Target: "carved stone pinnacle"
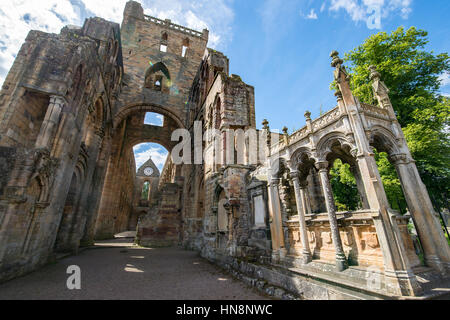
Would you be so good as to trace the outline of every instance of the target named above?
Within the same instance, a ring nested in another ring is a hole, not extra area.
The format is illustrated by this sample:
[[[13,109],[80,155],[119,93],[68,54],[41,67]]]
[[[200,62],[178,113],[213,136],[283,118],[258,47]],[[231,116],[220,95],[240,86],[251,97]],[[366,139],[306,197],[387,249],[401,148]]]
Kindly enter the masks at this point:
[[[306,111],[305,113],[305,117],[307,120],[311,120],[311,112],[310,111]]]

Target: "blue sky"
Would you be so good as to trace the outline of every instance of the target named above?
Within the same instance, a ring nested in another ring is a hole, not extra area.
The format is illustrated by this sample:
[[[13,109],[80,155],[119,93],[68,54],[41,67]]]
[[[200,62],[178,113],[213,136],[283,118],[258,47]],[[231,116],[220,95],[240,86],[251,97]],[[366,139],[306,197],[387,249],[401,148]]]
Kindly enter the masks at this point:
[[[259,127],[264,118],[268,118],[272,129],[280,129],[285,125],[291,130],[301,128],[304,124],[304,112],[309,109],[316,118],[320,113],[320,109],[327,111],[336,105],[333,93],[329,90],[332,74],[329,55],[332,50],[338,50],[342,55],[359,45],[369,36],[380,31],[391,32],[401,25],[406,28],[413,26],[428,31],[430,43],[428,48],[438,53],[450,51],[450,23],[448,17],[450,10],[450,1],[446,0],[224,0],[141,0],[147,14],[170,20],[201,31],[206,26],[210,31],[210,41],[209,46],[225,53],[230,59],[231,73],[240,75],[244,81],[255,87],[257,123]],[[85,18],[96,15],[112,21],[121,22],[125,0],[9,0],[0,6],[0,81],[1,83],[29,29],[37,29],[49,32],[57,32],[66,24],[81,25]],[[157,145],[137,146],[136,157],[141,160],[147,156],[152,156],[161,162],[166,152]],[[379,29],[370,29],[367,24],[368,8],[374,5],[379,5],[381,16],[381,25]],[[442,93],[450,94],[450,75],[442,75]]]

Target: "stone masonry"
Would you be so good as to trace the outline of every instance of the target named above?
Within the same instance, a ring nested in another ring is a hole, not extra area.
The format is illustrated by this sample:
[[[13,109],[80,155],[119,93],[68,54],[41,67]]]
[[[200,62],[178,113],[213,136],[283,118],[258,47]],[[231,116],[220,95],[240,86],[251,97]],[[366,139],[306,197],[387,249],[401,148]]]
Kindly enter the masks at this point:
[[[119,232],[137,230],[137,243],[143,246],[179,246],[200,252],[202,256],[222,266],[244,281],[274,295],[311,299],[430,298],[432,289],[450,283],[450,249],[409,150],[389,97],[389,91],[375,67],[370,69],[376,105],[363,104],[352,94],[348,74],[337,52],[330,54],[337,88],[337,106],[314,121],[307,112],[306,126],[290,135],[286,127],[282,134],[271,132],[269,120],[264,121],[262,130],[256,130],[255,111],[255,90],[238,76],[229,73],[229,59],[222,53],[207,47],[209,33],[206,29],[201,32],[146,15],[139,3],[130,0],[125,7],[122,26],[96,17],[87,19],[82,27],[64,27],[58,35],[31,31],[22,46],[0,92],[0,282],[18,277],[54,260],[59,253],[73,253],[99,239],[109,239]],[[360,209],[350,212],[337,212],[329,176],[330,168],[337,159],[349,165],[356,179],[361,201]],[[390,208],[375,160],[374,149],[387,153],[399,176],[410,214],[402,215]],[[159,143],[171,153],[161,173],[151,160],[136,169],[133,147],[141,143]],[[178,163],[174,160],[180,155],[179,141],[171,137],[178,129],[186,129],[192,138],[182,151],[184,157],[192,151],[193,163]],[[147,112],[158,113],[164,117],[163,126],[143,124]],[[414,243],[407,226],[412,219],[420,244]],[[199,146],[207,161],[199,161],[196,150]]]

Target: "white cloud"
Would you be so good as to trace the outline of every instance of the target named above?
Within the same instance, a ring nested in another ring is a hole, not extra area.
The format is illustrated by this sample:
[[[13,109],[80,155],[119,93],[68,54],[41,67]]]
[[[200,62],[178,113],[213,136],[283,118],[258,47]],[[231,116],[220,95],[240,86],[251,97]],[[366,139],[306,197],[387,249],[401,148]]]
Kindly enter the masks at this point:
[[[307,19],[317,20],[318,18],[318,17],[314,9],[311,9],[310,13],[306,16],[306,20]]]
[[[57,33],[65,24],[78,24],[80,19],[79,14],[69,0],[42,0],[38,1],[28,0],[12,0],[8,1],[3,1],[0,11],[0,84],[2,84],[7,72],[11,67],[16,55],[30,30],[34,29],[52,33]]]
[[[337,12],[341,10],[346,11],[353,21],[357,22],[362,21],[367,21],[374,12],[373,9],[377,7],[380,8],[381,19],[382,18],[386,19],[393,14],[398,14],[404,19],[408,19],[409,15],[412,11],[411,7],[412,3],[412,0],[331,0],[329,10]]]
[[[86,17],[97,16],[114,22],[121,23],[123,16],[123,11],[127,0],[9,0],[2,2],[0,9],[0,85],[3,84],[7,72],[11,67],[16,55],[30,30],[39,30],[52,33],[59,33],[62,27],[69,24],[82,25]],[[179,0],[142,0],[142,4],[146,14],[165,19],[170,19],[175,23],[200,31],[204,28],[208,28],[210,32],[209,46],[214,47],[220,50],[226,46],[231,37],[231,25],[234,18],[234,13],[231,7],[232,0],[195,0],[191,1]]]
[[[134,147],[135,158],[136,162],[136,168],[138,169],[146,162],[151,158],[161,172],[167,159],[168,153],[165,149],[156,145],[152,144],[142,144]]]
[[[145,10],[146,14],[152,15],[159,18],[170,19],[174,22],[196,30],[202,31],[205,27],[210,30],[209,46],[219,48],[226,45],[231,39],[231,25],[234,18],[234,13],[231,7],[232,0],[196,0],[192,1],[176,0],[152,0],[150,9]]]
[[[145,117],[144,124],[148,125],[159,126],[163,126],[164,122],[164,116],[159,114],[151,113],[147,113]]]
[[[123,18],[123,13],[127,0],[80,0],[85,7],[85,9],[96,16],[103,18],[107,20],[112,21],[120,24]]]
[[[439,76],[439,81],[440,81],[442,86],[446,86],[450,85],[450,73],[448,73],[446,72]]]

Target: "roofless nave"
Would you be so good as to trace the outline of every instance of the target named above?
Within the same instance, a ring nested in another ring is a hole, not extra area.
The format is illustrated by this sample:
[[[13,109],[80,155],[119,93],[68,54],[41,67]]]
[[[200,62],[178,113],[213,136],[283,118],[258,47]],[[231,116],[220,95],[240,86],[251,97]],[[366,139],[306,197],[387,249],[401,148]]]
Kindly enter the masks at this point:
[[[36,269],[52,260],[59,252],[76,252],[80,246],[89,246],[96,239],[106,239],[135,225],[139,214],[138,242],[150,246],[178,245],[201,252],[202,256],[261,284],[262,280],[307,299],[322,298],[353,298],[348,289],[379,297],[427,297],[431,288],[448,280],[450,273],[450,250],[395,115],[386,87],[375,68],[370,71],[377,105],[362,104],[352,94],[347,73],[337,52],[332,52],[332,64],[337,85],[337,107],[315,120],[306,115],[306,126],[295,133],[272,134],[267,121],[259,134],[264,158],[254,162],[249,147],[245,148],[244,165],[226,164],[225,154],[238,148],[234,140],[227,138],[227,131],[256,129],[254,88],[244,83],[239,76],[229,74],[229,60],[220,52],[207,48],[208,30],[200,32],[145,15],[139,2],[130,1],[126,4],[122,26],[99,18],[87,19],[82,28],[66,27],[57,35],[34,31],[29,33],[3,86],[0,98],[0,279],[7,280]],[[200,165],[176,164],[169,159],[158,178],[149,170],[136,176],[133,146],[146,142],[159,143],[171,152],[177,144],[170,139],[175,129],[187,129],[193,134],[195,121],[202,121],[202,130],[215,129],[221,133],[220,149],[216,148],[216,139],[201,141],[204,152],[222,160]],[[387,153],[395,166],[420,240],[421,261],[407,228],[410,216],[402,215],[390,208],[375,161],[373,148]],[[349,164],[356,179],[361,200],[360,211],[336,212],[329,176],[329,169],[337,159]],[[147,111],[164,115],[163,127],[143,124]],[[147,182],[152,192],[141,202],[141,185]]]

